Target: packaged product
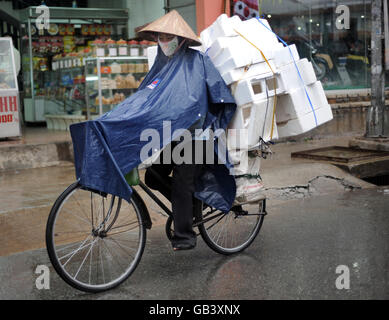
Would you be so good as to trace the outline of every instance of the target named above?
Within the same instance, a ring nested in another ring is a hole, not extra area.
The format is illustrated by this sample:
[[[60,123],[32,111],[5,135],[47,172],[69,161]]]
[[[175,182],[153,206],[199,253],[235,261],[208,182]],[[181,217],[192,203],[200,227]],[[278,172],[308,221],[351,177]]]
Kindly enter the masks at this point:
[[[81,26],[81,34],[85,36],[88,35],[89,35],[89,25],[84,24],[84,25]]]

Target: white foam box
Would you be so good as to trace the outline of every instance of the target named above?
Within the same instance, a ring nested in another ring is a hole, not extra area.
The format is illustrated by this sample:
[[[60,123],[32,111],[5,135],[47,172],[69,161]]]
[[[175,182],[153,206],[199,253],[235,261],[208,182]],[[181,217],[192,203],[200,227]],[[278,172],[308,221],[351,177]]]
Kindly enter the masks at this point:
[[[223,73],[237,68],[243,67],[247,65],[254,64],[265,61],[260,51],[241,37],[223,37],[216,40],[206,53],[208,55],[216,67],[220,69]],[[272,60],[274,55],[274,51],[278,49],[280,44],[273,46],[269,46],[261,48],[264,55],[268,60]]]
[[[260,19],[264,26],[255,18],[243,21],[236,15],[230,18],[225,14],[220,15],[214,23],[200,33],[200,38],[203,44],[204,50],[207,50],[219,37],[231,37],[238,36],[237,31],[249,40],[261,48],[266,46],[270,47],[278,43],[278,40],[276,36],[271,30],[269,23],[264,19]]]
[[[221,74],[235,69],[244,67],[250,65],[260,63],[265,61],[262,55],[258,50],[251,46],[242,51],[241,46],[235,46],[230,48],[226,48],[221,54],[211,59],[215,66]],[[268,61],[273,60],[273,50],[267,48],[263,53]]]
[[[240,24],[236,26],[235,30],[257,46],[261,49],[274,46],[279,44],[278,38],[271,30],[269,23],[264,19],[260,19],[261,22],[266,25],[266,27],[259,22],[257,18],[252,18],[244,21]]]
[[[279,95],[285,93],[285,87],[280,76],[279,78],[276,74],[270,73],[266,73],[253,77],[244,79],[238,82],[231,85],[231,91],[233,94],[237,105],[240,106],[247,104],[254,101],[258,101],[262,99],[265,99],[269,96]],[[274,79],[276,80],[276,82],[274,87]]]
[[[212,45],[214,41],[220,37],[231,37],[237,35],[234,29],[238,27],[242,22],[238,16],[234,16],[230,18],[225,14],[221,14],[211,26],[204,30],[200,34],[200,38],[203,44],[204,49],[206,50]]]
[[[247,66],[248,67],[243,67],[230,70],[229,68],[220,67],[216,66],[222,77],[227,85],[229,85],[235,82],[264,74],[269,73],[273,70],[275,73],[277,70],[273,61],[269,60],[269,64],[265,62],[262,62]]]
[[[278,47],[274,52],[274,62],[277,68],[293,63],[295,60],[296,62],[300,60],[300,59],[296,46],[294,44],[289,46],[285,47],[283,45]]]
[[[315,115],[312,111],[296,119],[291,120],[284,122],[278,122],[277,126],[279,138],[284,138],[299,135],[307,132],[333,119],[332,109],[330,105],[326,104],[315,110]],[[316,123],[315,116],[317,120],[317,125]]]
[[[317,80],[316,75],[313,68],[312,63],[305,58],[300,60],[296,61],[296,64],[292,63],[283,66],[278,69],[279,73],[278,77],[281,77],[283,83],[286,91],[290,91],[296,89],[305,85],[309,85],[314,84]],[[300,78],[299,74],[300,72],[301,78]]]
[[[305,93],[304,87],[301,87],[292,91],[288,92],[288,94],[277,97],[277,106],[276,111],[277,121],[282,122],[292,120],[300,117],[308,113],[312,112],[312,108],[315,110],[322,107],[327,105],[328,103],[324,90],[320,81],[318,81],[313,84],[306,86],[306,92]],[[307,92],[312,104],[312,107],[307,97],[306,93]]]
[[[276,118],[274,116],[273,133],[272,135],[272,126],[274,107],[274,97],[270,97],[269,99],[264,99],[238,107],[234,116],[229,124],[227,132],[227,146],[229,150],[247,150],[256,147],[259,143],[261,136],[264,141],[274,140],[278,138],[278,135],[276,122]]]

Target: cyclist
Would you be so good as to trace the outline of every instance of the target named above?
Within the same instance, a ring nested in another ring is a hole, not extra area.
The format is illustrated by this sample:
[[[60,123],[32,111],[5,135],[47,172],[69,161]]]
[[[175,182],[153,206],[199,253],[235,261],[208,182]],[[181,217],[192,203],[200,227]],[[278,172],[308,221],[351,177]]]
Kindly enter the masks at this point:
[[[179,14],[174,10],[138,31],[143,38],[159,42],[157,56],[152,67],[140,85],[137,91],[110,111],[102,115],[97,119],[71,125],[70,129],[74,148],[76,175],[80,185],[117,196],[128,201],[132,195],[132,189],[123,176],[132,171],[149,156],[154,156],[157,151],[173,142],[173,136],[164,137],[162,143],[160,137],[165,136],[166,122],[170,121],[172,133],[188,128],[192,133],[197,129],[208,129],[216,135],[210,139],[214,145],[212,157],[222,160],[216,165],[193,165],[190,159],[182,164],[163,168],[164,178],[171,181],[171,191],[163,192],[172,202],[173,217],[175,224],[175,236],[172,243],[175,250],[192,249],[196,244],[196,238],[192,229],[193,215],[193,196],[216,209],[225,212],[230,210],[236,196],[236,186],[234,178],[230,173],[231,165],[228,161],[223,135],[236,110],[236,103],[229,89],[208,56],[189,47],[202,45],[199,39]],[[148,142],[144,137],[151,131],[157,134],[158,138]],[[192,145],[195,140],[183,138]],[[147,173],[149,185],[153,183]],[[172,171],[173,178],[167,178]],[[152,152],[144,153],[144,148]]]
[[[145,181],[148,186],[161,192],[165,197],[171,201],[174,225],[174,235],[172,239],[173,250],[186,250],[194,248],[196,244],[196,235],[192,228],[193,218],[193,195],[195,191],[195,182],[198,176],[201,172],[201,165],[194,164],[195,152],[195,142],[192,142],[191,149],[191,158],[187,163],[179,164],[175,164],[172,156],[165,157],[161,154],[159,164],[154,164],[151,168],[161,176],[166,184],[161,183],[153,174],[150,169],[146,169]],[[181,47],[186,47],[194,41],[199,42],[193,31],[179,14],[174,11],[169,14],[143,28],[140,32],[142,34],[149,33],[158,43],[159,47],[165,56],[172,59]],[[204,139],[203,135],[195,136],[195,130],[203,127],[205,116],[203,116],[188,130],[192,133],[193,141]],[[178,143],[173,143],[163,151],[163,153],[170,152]],[[163,158],[172,160],[171,163],[163,163]],[[182,150],[188,150],[184,146]]]

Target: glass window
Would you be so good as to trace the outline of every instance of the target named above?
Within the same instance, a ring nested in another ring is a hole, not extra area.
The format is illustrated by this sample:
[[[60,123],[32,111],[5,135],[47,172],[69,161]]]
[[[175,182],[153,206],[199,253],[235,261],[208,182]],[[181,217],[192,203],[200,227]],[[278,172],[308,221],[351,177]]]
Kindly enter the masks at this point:
[[[12,52],[13,48],[11,38],[3,38],[0,42],[0,89],[16,89],[16,81],[15,77],[14,68],[16,69],[12,60]]]
[[[318,79],[322,82],[325,89],[370,88],[370,55],[371,25],[370,0],[360,0],[339,1],[331,0],[262,0],[256,1],[245,0],[232,2],[232,12],[239,15],[243,18],[251,18],[255,13],[259,16],[264,16],[269,22],[273,30],[277,34],[287,43],[296,45],[301,58],[307,58],[312,62]],[[344,11],[337,12],[337,8],[345,3],[349,11],[349,20],[342,17]]]

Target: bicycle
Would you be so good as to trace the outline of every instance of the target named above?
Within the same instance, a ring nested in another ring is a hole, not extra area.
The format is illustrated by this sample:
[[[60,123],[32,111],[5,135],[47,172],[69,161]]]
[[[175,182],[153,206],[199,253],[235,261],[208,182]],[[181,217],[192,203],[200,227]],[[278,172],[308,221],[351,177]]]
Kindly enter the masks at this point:
[[[54,203],[49,215],[46,228],[46,246],[50,260],[56,272],[68,285],[85,292],[96,293],[109,290],[120,285],[132,274],[140,262],[146,243],[146,229],[151,229],[152,224],[147,207],[139,194],[132,185],[133,193],[129,202],[113,195],[83,187],[77,180],[65,190]],[[266,212],[266,199],[264,198],[258,202],[242,204],[225,213],[209,206],[196,199],[194,203],[194,218],[193,227],[198,229],[198,233],[209,247],[218,253],[228,255],[240,252],[249,247],[260,231]],[[165,230],[167,236],[170,240],[174,232],[172,213],[165,205],[143,182],[139,180],[139,185],[168,215]],[[157,178],[161,179],[157,172],[151,171]]]

